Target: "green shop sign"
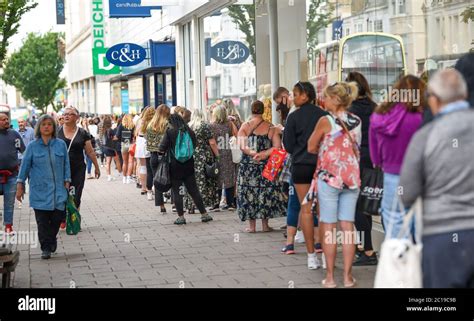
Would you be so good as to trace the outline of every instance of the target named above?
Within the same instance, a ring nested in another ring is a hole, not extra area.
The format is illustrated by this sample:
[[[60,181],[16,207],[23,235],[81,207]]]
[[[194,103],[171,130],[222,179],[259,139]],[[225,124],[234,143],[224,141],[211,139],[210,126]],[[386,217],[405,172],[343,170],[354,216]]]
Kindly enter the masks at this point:
[[[92,24],[92,31],[93,47],[92,51],[93,67],[93,75],[104,75],[119,74],[121,70],[120,71],[120,67],[114,65],[109,62],[106,58],[106,53],[108,49],[105,45],[105,41],[104,20],[105,20],[103,6],[103,0],[92,0],[92,14],[91,18]]]

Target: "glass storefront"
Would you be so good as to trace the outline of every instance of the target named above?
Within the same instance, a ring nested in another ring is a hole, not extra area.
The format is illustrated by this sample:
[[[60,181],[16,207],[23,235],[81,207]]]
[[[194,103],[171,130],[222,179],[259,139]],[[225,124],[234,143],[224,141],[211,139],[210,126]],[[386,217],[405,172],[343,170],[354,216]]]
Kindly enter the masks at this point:
[[[128,90],[129,108],[130,112],[134,111],[139,112],[143,109],[144,105],[144,101],[143,92],[144,94],[143,85],[143,78],[140,76],[139,78],[135,78],[131,79],[128,80]]]
[[[205,54],[204,81],[204,105],[207,107],[215,103],[220,103],[224,99],[228,98],[232,100],[239,111],[242,119],[247,119],[250,114],[250,106],[252,101],[257,99],[255,41],[255,6],[252,1],[239,1],[235,5],[219,10],[204,18],[202,22],[203,28],[203,46]]]

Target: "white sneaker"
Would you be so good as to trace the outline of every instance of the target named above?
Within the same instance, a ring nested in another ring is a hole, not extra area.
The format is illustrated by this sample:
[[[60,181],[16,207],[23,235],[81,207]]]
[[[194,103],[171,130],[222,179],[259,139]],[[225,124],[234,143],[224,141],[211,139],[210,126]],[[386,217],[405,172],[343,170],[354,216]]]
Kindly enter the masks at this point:
[[[127,178],[125,177],[124,176],[122,180],[123,184],[127,184]]]
[[[295,237],[295,242],[298,243],[305,243],[305,240],[303,232],[300,230],[298,230]]]
[[[107,177],[107,181],[110,182],[114,179],[111,175],[108,175]]]
[[[127,176],[126,179],[126,184],[130,184],[132,181],[131,177],[129,176]]]
[[[312,256],[308,255],[308,269],[312,270],[316,270],[316,269],[320,268],[321,265],[320,262],[315,253],[314,252],[314,256]]]
[[[153,193],[151,192],[147,192],[147,200],[152,201],[153,199]]]
[[[20,209],[22,209],[22,202],[18,202],[17,208]]]

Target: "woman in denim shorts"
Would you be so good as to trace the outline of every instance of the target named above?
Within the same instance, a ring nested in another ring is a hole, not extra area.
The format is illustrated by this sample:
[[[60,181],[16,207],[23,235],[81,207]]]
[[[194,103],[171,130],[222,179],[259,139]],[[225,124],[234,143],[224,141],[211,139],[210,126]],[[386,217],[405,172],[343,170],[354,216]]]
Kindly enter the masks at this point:
[[[312,194],[317,193],[317,200],[319,204],[320,212],[319,220],[324,253],[327,261],[327,272],[326,277],[322,282],[323,286],[332,288],[337,286],[334,279],[334,268],[337,250],[337,243],[342,241],[343,245],[344,275],[344,287],[353,287],[356,281],[352,274],[352,264],[355,253],[355,242],[354,223],[356,206],[360,187],[359,158],[359,145],[361,141],[361,120],[356,116],[346,111],[358,94],[358,89],[356,83],[346,83],[342,82],[330,85],[324,91],[324,97],[325,105],[330,114],[321,119],[316,126],[308,142],[308,152],[313,153],[318,153],[318,164],[314,181],[312,185]],[[336,226],[339,221],[342,232],[336,232]]]

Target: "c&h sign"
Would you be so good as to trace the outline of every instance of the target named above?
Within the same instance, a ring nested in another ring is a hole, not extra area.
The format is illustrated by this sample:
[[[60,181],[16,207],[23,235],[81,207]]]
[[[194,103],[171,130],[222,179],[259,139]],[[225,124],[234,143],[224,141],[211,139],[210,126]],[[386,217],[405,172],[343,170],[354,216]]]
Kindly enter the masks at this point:
[[[213,46],[211,44],[211,39],[207,37],[206,42],[206,66],[210,65],[212,59],[213,59],[220,63],[225,64],[240,64],[244,62],[248,59],[250,55],[250,51],[248,47],[243,43],[239,41],[223,41],[218,43]]]
[[[120,68],[108,62],[106,58],[106,53],[108,49],[105,46],[104,15],[103,4],[103,0],[92,0],[92,14],[91,18],[92,22],[92,34],[93,44],[92,48],[93,70],[93,75],[103,75],[120,74]]]
[[[142,47],[138,45],[131,43],[123,43],[112,46],[107,52],[106,55],[107,60],[111,63],[117,66],[127,67],[136,65],[142,62],[146,57],[146,50]]]

